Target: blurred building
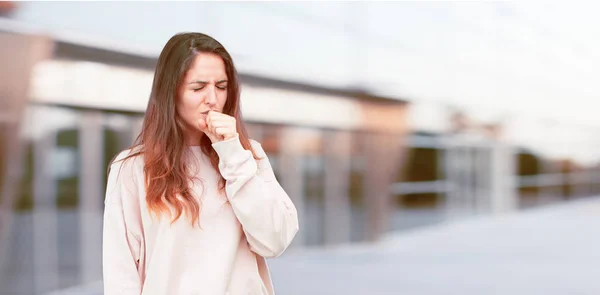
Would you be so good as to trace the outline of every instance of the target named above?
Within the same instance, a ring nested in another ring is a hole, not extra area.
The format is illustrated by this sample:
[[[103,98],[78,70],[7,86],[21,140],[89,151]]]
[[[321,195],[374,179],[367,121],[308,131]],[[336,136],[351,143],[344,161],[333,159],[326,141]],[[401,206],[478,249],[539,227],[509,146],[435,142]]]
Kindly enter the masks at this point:
[[[2,239],[3,278],[11,280],[15,290],[28,290],[37,293],[100,279],[101,227],[107,164],[118,152],[129,148],[139,132],[150,89],[156,58],[61,40],[49,35],[40,35],[8,30],[0,34],[3,44],[10,44],[8,54],[3,54],[3,90],[10,91],[2,137],[2,161],[4,168]],[[394,180],[392,176],[399,166],[401,142],[407,131],[405,101],[354,91],[283,81],[241,72],[243,113],[248,124],[250,136],[263,144],[278,178],[299,209],[302,230],[298,235],[292,247],[346,243],[353,241],[375,240],[385,231],[386,203],[390,196],[388,188]],[[37,283],[32,285],[22,278],[33,277]]]
[[[480,75],[458,71],[446,65],[436,69],[429,60],[441,60],[433,52],[417,47],[429,43],[417,38],[410,45],[381,41],[365,28],[385,27],[371,19],[386,9],[362,3],[326,4],[322,10],[304,10],[302,4],[242,3],[26,3],[0,2],[0,98],[0,285],[17,294],[35,294],[96,281],[101,278],[100,260],[103,203],[107,164],[116,153],[129,147],[139,132],[150,90],[156,57],[167,39],[178,31],[198,30],[216,36],[232,53],[242,80],[242,107],[251,137],[262,143],[280,181],[299,209],[301,229],[291,248],[319,247],[376,241],[388,233],[483,214],[497,214],[599,193],[597,140],[575,142],[573,138],[586,138],[596,130],[542,122],[476,104],[460,107],[460,102],[501,94],[489,94]],[[518,91],[495,86],[502,94]],[[448,103],[430,98],[452,96]],[[433,10],[440,18],[445,4]],[[406,4],[406,11],[422,11]]]

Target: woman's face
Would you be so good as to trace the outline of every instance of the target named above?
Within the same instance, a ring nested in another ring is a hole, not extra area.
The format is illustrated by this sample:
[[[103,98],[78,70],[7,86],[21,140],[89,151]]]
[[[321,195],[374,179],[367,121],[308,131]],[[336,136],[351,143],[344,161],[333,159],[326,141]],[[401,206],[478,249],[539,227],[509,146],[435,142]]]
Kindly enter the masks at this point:
[[[184,121],[187,126],[186,135],[191,144],[198,144],[202,134],[202,130],[206,129],[206,116],[209,111],[213,111],[222,112],[227,98],[227,77],[224,63],[221,57],[215,54],[209,53],[198,53],[190,68],[185,74],[183,81],[178,90],[178,96],[176,102],[176,108],[178,116]]]

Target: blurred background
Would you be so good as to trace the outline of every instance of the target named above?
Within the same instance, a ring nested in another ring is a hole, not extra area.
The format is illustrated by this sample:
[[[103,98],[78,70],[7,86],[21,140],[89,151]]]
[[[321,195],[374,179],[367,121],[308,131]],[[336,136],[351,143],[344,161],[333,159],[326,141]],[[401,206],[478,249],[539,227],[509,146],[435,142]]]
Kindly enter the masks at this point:
[[[600,24],[597,19],[598,2],[512,2],[508,1],[370,2],[3,2],[0,10],[0,294],[102,294],[101,244],[103,204],[107,165],[114,155],[130,146],[140,130],[150,90],[156,59],[166,41],[177,32],[198,31],[214,36],[231,52],[241,77],[243,111],[252,137],[262,143],[278,177],[300,212],[300,232],[284,255],[270,262],[278,294],[600,294],[599,272],[600,180],[600,78]]]

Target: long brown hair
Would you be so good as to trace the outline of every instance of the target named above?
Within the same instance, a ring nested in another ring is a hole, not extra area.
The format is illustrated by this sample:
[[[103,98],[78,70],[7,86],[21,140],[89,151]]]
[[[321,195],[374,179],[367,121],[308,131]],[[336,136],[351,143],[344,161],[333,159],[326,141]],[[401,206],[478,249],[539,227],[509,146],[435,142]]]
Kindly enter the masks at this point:
[[[199,221],[200,202],[193,194],[189,185],[190,176],[187,172],[187,167],[183,158],[187,148],[184,136],[185,124],[177,113],[175,106],[179,87],[186,73],[190,68],[198,53],[212,53],[221,57],[224,62],[228,81],[227,86],[227,99],[222,112],[235,118],[240,141],[244,148],[251,151],[256,160],[256,155],[251,146],[242,118],[240,107],[240,82],[232,58],[225,48],[216,39],[201,33],[180,33],[173,36],[165,45],[158,59],[156,67],[149,101],[145,115],[141,132],[135,141],[132,147],[140,148],[123,159],[130,158],[139,155],[143,155],[147,206],[150,212],[154,213],[158,216],[163,212],[171,213],[168,205],[172,206],[176,213],[171,222],[176,221],[184,212],[190,219],[192,226]],[[202,152],[209,157],[213,167],[218,171],[219,158],[207,136],[203,135],[200,143]],[[225,180],[221,177],[217,183],[219,191],[224,192]]]

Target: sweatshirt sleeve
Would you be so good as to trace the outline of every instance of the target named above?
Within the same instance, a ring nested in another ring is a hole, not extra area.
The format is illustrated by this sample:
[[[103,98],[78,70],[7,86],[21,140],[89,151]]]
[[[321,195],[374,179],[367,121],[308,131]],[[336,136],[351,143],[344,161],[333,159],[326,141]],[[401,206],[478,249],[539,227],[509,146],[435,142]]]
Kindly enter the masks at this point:
[[[142,244],[142,230],[138,196],[134,166],[134,158],[124,161],[117,161],[127,155],[124,151],[111,166],[107,182],[103,226],[103,276],[104,294],[109,295],[121,294],[134,295],[141,294],[142,287],[138,269]]]
[[[226,181],[226,194],[235,214],[242,226],[251,249],[256,253],[266,258],[272,258],[281,255],[290,244],[299,229],[297,211],[290,198],[277,181],[265,152],[259,143],[251,140],[252,146],[260,160],[255,160],[250,151],[244,149],[240,142],[239,137],[213,144],[213,147],[219,155],[219,171]]]

